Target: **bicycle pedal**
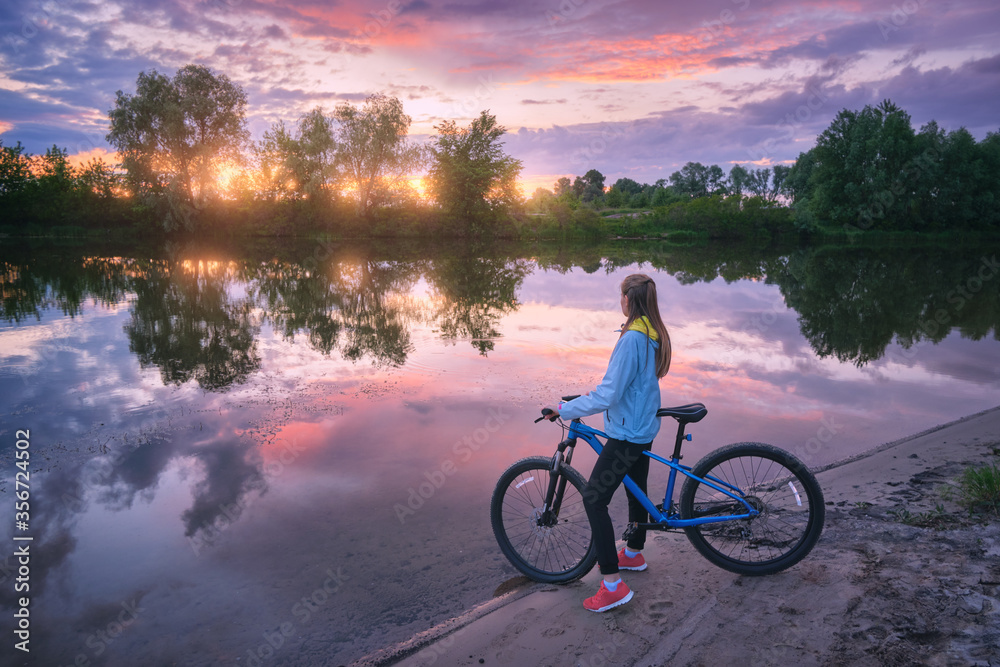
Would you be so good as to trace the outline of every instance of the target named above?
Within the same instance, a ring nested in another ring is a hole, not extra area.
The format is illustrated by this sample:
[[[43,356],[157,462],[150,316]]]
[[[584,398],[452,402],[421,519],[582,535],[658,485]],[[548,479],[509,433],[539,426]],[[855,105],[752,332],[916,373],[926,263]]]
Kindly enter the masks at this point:
[[[627,541],[635,534],[638,529],[638,522],[630,522],[627,526],[622,536],[622,540]]]

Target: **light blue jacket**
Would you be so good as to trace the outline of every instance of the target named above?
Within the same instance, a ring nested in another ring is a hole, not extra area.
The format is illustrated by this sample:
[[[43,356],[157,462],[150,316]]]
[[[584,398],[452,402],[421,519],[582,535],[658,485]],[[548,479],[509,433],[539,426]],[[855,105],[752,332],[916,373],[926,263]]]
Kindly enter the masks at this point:
[[[563,404],[559,411],[563,419],[573,419],[604,411],[604,431],[612,438],[638,443],[649,443],[655,438],[661,425],[656,413],[660,406],[660,392],[656,373],[655,350],[659,344],[650,339],[641,331],[628,330],[618,341],[612,353],[606,374],[598,387],[588,394]]]

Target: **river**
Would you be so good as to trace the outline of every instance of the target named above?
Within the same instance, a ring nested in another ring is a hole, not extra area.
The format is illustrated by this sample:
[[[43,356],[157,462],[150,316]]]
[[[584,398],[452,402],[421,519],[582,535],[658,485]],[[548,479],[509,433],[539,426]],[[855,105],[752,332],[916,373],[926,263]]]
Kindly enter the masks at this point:
[[[0,322],[1,538],[30,537],[30,662],[5,639],[1,652],[24,664],[341,665],[419,632],[484,600],[516,573],[501,555],[490,530],[488,508],[493,482],[519,457],[550,453],[562,434],[554,424],[533,422],[541,406],[593,388],[600,380],[621,323],[618,283],[631,272],[653,276],[675,352],[670,372],[660,383],[664,406],[703,401],[710,415],[692,428],[686,463],[730,441],[764,441],[788,449],[815,467],[995,405],[1000,378],[1000,281],[994,252],[983,249],[837,248],[772,250],[617,243],[573,247],[263,242],[240,250],[178,245],[139,252],[106,247],[4,246]],[[29,432],[30,520],[22,530],[14,520],[19,431]],[[18,604],[14,547],[5,548],[0,599],[7,619]],[[587,475],[595,455],[581,450],[573,464]]]

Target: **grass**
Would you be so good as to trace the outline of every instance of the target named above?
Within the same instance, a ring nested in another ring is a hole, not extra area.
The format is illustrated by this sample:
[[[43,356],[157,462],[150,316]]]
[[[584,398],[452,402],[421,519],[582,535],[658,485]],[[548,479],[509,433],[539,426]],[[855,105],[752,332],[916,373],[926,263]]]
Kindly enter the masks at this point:
[[[937,504],[933,511],[914,513],[904,507],[898,507],[888,511],[898,522],[913,526],[940,529],[944,529],[961,525],[968,525],[970,521],[988,521],[1000,518],[1000,467],[996,461],[985,465],[968,467],[954,483],[945,487],[942,491],[943,499],[956,503],[967,511],[968,515],[964,517],[947,512],[943,504]],[[869,504],[862,501],[854,505],[861,508]]]
[[[967,468],[958,481],[958,501],[972,513],[991,514],[1000,518],[1000,469],[995,461],[991,464]]]
[[[920,527],[944,529],[950,527],[954,527],[955,522],[953,517],[947,513],[942,504],[937,504],[934,511],[924,512],[914,514],[905,508],[898,508],[889,511],[898,521],[907,525]]]

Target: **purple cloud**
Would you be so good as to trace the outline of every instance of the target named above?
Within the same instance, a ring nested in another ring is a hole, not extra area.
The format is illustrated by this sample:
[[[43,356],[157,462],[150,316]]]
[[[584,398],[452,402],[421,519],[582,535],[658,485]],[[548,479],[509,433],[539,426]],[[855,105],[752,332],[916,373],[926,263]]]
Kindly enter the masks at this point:
[[[864,6],[838,0],[809,4],[780,0],[764,4],[739,0],[711,5],[650,0],[529,3],[457,2],[305,2],[158,0],[97,3],[67,2],[0,7],[0,57],[8,82],[0,91],[5,145],[21,140],[32,153],[55,143],[73,148],[106,134],[106,114],[117,90],[133,91],[138,72],[154,69],[168,75],[192,61],[222,72],[247,89],[251,129],[258,134],[279,118],[292,123],[309,108],[358,101],[379,90],[400,97],[424,133],[435,122],[448,118],[463,123],[487,107],[510,129],[506,149],[524,162],[524,176],[577,173],[596,167],[613,180],[621,175],[652,183],[690,161],[722,165],[754,159],[793,160],[843,108],[857,109],[889,97],[910,113],[917,127],[934,118],[947,131],[964,125],[978,137],[997,128],[995,109],[1000,98],[1000,16],[992,0]]]

